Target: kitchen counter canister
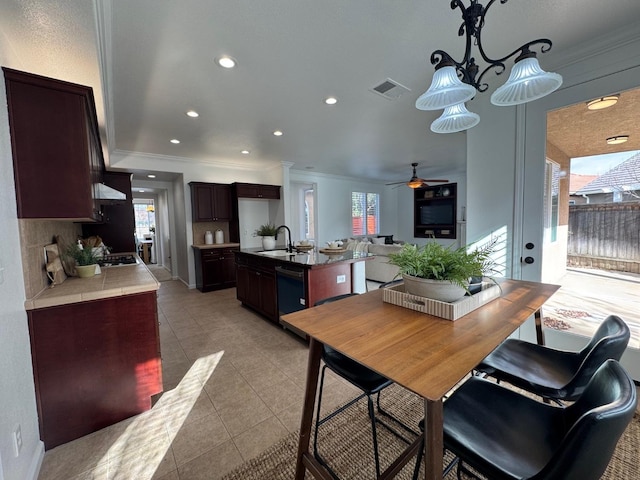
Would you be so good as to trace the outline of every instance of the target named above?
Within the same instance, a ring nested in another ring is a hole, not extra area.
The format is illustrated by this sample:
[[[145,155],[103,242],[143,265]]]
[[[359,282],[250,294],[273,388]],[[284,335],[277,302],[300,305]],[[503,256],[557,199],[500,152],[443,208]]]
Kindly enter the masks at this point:
[[[160,285],[144,263],[140,262],[136,265],[127,265],[101,268],[101,273],[90,278],[69,277],[64,283],[45,290],[32,299],[25,300],[25,309],[30,310],[114,297],[157,290]]]

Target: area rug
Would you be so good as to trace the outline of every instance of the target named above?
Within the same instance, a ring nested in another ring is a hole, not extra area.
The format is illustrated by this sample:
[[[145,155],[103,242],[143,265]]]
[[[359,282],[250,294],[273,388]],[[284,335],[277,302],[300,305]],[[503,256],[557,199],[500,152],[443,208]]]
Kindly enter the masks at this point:
[[[375,471],[372,449],[371,432],[366,410],[366,401],[362,400],[321,427],[318,441],[320,453],[324,456],[342,480],[375,478]],[[289,480],[294,479],[298,434],[293,432],[257,457],[248,461],[224,477],[223,480]],[[619,442],[613,457],[602,479],[613,480],[636,479],[640,478],[640,417],[637,413]],[[416,425],[422,416],[423,406],[421,399],[408,391],[394,385],[385,390],[381,399],[381,405],[408,425]],[[388,466],[405,448],[406,444],[384,428],[378,428],[382,470]],[[396,478],[406,480],[412,477],[415,461],[412,460]],[[443,459],[443,468],[452,460],[448,452]],[[455,480],[456,476],[454,468],[444,479]],[[305,479],[313,479],[308,472]]]

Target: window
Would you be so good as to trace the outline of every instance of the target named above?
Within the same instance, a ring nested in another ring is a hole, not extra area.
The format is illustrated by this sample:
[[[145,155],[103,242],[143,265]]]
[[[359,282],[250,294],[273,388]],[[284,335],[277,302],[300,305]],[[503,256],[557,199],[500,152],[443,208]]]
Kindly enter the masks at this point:
[[[151,199],[146,200],[139,199],[135,199],[133,203],[135,220],[135,234],[138,239],[143,239],[147,236],[155,233],[155,210],[154,201]]]
[[[379,194],[375,193],[352,192],[352,235],[371,235],[379,233]]]

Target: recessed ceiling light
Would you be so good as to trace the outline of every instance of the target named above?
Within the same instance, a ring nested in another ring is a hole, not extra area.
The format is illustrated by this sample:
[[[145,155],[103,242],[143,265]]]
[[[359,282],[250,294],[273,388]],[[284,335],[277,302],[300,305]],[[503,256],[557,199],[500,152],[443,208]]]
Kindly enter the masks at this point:
[[[180,140],[176,139],[171,139],[170,142],[174,144],[179,144],[180,142]]]
[[[277,130],[273,132],[273,135],[278,136],[282,136],[283,134],[283,132],[279,130]]]
[[[587,102],[587,108],[590,110],[598,110],[610,107],[616,104],[619,98],[618,94],[612,95],[603,97],[596,99]]]
[[[191,110],[186,112],[186,115],[190,117],[195,118],[199,117],[199,113],[193,110]]]
[[[148,174],[148,176],[147,174],[148,178],[156,178],[156,175],[152,174]]]
[[[242,150],[241,153],[245,155],[251,154],[250,153],[250,151],[248,150]]]
[[[146,191],[143,189],[139,189],[138,192],[143,193]]]
[[[338,100],[334,97],[329,97],[324,100],[325,104],[329,105],[333,105],[337,103]]]
[[[216,58],[216,61],[221,67],[229,69],[235,67],[237,62],[236,61],[236,60],[229,56],[222,56]]]
[[[610,137],[606,139],[607,144],[611,145],[615,145],[624,143],[628,141],[629,137],[628,135],[617,135],[619,136]]]

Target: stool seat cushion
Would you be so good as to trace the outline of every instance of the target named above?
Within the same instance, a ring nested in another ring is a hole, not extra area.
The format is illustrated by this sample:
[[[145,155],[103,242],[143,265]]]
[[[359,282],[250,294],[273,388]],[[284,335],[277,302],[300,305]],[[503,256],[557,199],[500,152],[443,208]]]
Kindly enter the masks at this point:
[[[329,368],[342,377],[363,391],[368,394],[376,393],[386,387],[391,385],[392,381],[380,375],[359,363],[353,360],[341,353],[329,347],[324,346],[323,353],[323,359]]]

